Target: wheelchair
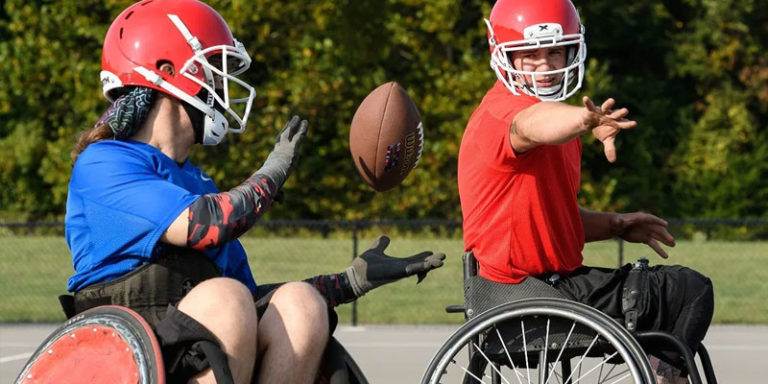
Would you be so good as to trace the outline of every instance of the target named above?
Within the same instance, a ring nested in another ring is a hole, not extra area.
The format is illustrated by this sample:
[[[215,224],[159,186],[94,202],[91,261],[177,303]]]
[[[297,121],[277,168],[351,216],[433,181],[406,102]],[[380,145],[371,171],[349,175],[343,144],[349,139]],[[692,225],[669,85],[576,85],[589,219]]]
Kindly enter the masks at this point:
[[[31,356],[15,381],[16,384],[39,383],[67,383],[114,384],[127,383],[150,384],[166,384],[163,358],[158,340],[148,322],[132,309],[115,305],[104,305],[87,310],[71,318],[51,333]],[[319,384],[369,384],[359,367],[349,354],[335,338],[331,337],[324,353],[323,360],[315,382]],[[210,362],[218,383],[231,383],[232,379],[228,369]]]
[[[645,351],[649,349],[677,352],[687,368],[689,384],[703,383],[692,351],[676,337],[664,332],[631,332],[616,320],[589,306],[566,299],[561,293],[546,282],[538,279],[526,279],[519,284],[510,285],[508,292],[495,291],[495,295],[502,294],[508,303],[494,306],[488,289],[477,275],[477,262],[470,251],[463,256],[465,304],[445,307],[448,313],[464,313],[466,322],[441,346],[429,364],[423,377],[422,384],[473,383],[539,384],[558,383],[622,383],[653,384],[657,382]],[[707,384],[717,384],[707,349],[701,344],[697,351]],[[628,320],[629,329],[633,328]]]

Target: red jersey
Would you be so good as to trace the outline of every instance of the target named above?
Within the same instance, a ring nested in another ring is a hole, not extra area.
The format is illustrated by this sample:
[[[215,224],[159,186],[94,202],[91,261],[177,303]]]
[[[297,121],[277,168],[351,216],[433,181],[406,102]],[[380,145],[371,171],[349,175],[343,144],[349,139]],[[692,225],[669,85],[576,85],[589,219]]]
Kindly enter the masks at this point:
[[[465,250],[472,250],[480,265],[479,274],[486,279],[503,283],[518,283],[528,276],[551,272],[567,275],[583,263],[582,251],[585,239],[577,198],[580,183],[581,141],[576,138],[564,144],[540,146],[516,155],[510,144],[510,126],[516,114],[541,100],[527,95],[514,95],[498,81],[487,93],[469,120],[459,151],[458,182],[463,218],[463,231]]]

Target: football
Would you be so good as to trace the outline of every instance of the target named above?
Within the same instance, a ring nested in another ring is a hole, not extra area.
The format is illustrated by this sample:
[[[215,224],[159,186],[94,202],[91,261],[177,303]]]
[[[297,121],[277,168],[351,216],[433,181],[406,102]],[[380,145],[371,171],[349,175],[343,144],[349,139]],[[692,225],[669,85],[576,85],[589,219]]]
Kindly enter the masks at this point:
[[[417,166],[422,153],[424,137],[420,114],[414,102],[405,90],[395,82],[389,82],[379,86],[367,95],[357,109],[352,120],[349,139],[350,151],[357,169],[364,181],[377,191],[386,191],[400,184],[413,168]]]

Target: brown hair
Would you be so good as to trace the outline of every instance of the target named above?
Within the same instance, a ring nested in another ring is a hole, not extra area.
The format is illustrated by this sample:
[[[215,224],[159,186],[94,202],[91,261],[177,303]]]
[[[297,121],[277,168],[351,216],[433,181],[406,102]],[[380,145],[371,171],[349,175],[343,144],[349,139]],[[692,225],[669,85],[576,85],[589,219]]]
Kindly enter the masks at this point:
[[[71,153],[71,158],[74,163],[81,152],[85,150],[87,146],[93,143],[114,138],[114,134],[110,127],[106,123],[102,123],[80,133],[76,139],[73,149]]]

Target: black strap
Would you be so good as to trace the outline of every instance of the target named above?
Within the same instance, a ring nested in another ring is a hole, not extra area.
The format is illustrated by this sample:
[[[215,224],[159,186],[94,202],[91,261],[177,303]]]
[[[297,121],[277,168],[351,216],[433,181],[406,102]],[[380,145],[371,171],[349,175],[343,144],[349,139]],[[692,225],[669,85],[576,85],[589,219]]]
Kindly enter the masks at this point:
[[[74,300],[74,295],[60,295],[58,298],[63,311],[67,319],[73,318],[76,314]]]
[[[217,383],[234,383],[226,355],[220,347],[216,338],[210,331],[197,321],[174,307],[169,305],[166,313],[166,317],[154,328],[163,351],[164,363],[171,382],[181,382],[186,383],[189,379],[210,367],[214,374]]]
[[[233,384],[234,382],[228,363],[228,360],[226,355],[216,342],[208,340],[203,340],[196,343],[192,346],[192,350],[199,350],[202,354],[208,366],[210,366],[213,372],[217,384]]]
[[[625,281],[622,293],[622,312],[625,317],[625,328],[631,332],[635,332],[637,329],[638,316],[643,313],[645,304],[645,295],[647,292],[647,281],[648,259],[642,258],[637,261],[629,272]]]

